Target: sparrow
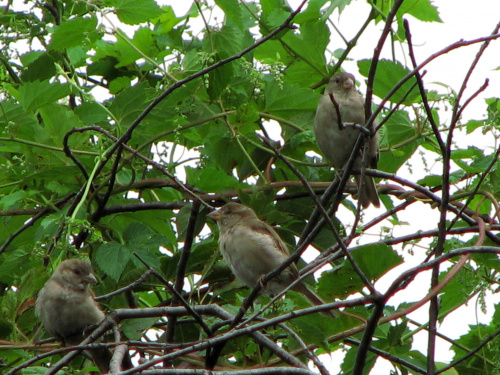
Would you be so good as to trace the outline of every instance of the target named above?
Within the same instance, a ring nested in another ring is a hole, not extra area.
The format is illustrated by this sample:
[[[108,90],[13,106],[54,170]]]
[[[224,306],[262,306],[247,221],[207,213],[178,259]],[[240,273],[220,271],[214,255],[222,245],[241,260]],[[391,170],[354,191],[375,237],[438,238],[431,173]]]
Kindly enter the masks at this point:
[[[94,298],[90,285],[98,282],[93,274],[90,264],[84,260],[70,259],[62,262],[41,290],[36,301],[35,312],[40,319],[46,331],[66,345],[77,345],[85,338],[88,328],[103,321],[105,315]],[[94,349],[90,352],[95,364],[102,374],[109,372],[109,366],[112,356],[111,350],[105,348],[100,349]],[[132,368],[132,363],[129,356],[125,356],[123,363],[125,368]]]
[[[229,203],[217,210],[206,215],[217,223],[219,230],[219,249],[236,278],[250,288],[254,288],[260,282],[261,278],[278,267],[290,257],[286,246],[280,237],[271,226],[260,220],[251,208],[237,203]],[[296,266],[292,263],[279,274],[264,285],[261,292],[267,296],[272,297],[279,294],[300,276]],[[302,282],[294,285],[291,289],[302,294],[314,305],[324,305],[323,301]],[[336,312],[332,312],[332,316],[336,316]]]
[[[364,110],[365,102],[363,96],[356,91],[355,79],[352,74],[344,72],[335,75],[331,78],[318,104],[314,124],[314,130],[317,143],[320,150],[330,161],[336,169],[342,169],[348,162],[360,131],[351,127],[344,127],[344,123],[353,123],[365,126],[365,114]],[[380,203],[375,183],[372,177],[365,175],[354,175],[357,184],[361,205],[365,208],[372,204],[376,207],[380,207]],[[367,154],[365,158],[367,168],[376,168],[378,159],[378,146],[379,138],[377,132],[371,136],[365,149]],[[363,156],[360,151],[354,162],[353,168],[358,170],[362,168]],[[330,97],[330,92],[333,96],[334,101]],[[338,104],[338,109],[334,103]]]

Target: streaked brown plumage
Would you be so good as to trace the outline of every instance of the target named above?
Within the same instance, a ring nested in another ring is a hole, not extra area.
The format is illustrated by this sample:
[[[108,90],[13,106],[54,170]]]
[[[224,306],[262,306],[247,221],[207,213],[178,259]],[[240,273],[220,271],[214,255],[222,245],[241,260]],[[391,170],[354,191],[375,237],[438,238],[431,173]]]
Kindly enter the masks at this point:
[[[218,210],[213,212],[207,216],[217,222],[220,231],[219,236],[219,248],[225,260],[238,280],[252,288],[256,286],[263,276],[280,266],[289,256],[286,246],[282,240],[272,227],[259,219],[251,208],[237,203],[228,203]],[[299,274],[296,266],[292,263],[276,277],[270,280],[262,289],[262,293],[268,296],[274,296],[280,293],[294,281],[298,278]],[[291,289],[303,294],[313,305],[323,305],[323,301],[303,283],[299,282]]]
[[[94,299],[94,295],[90,288],[90,284],[95,284],[97,280],[93,274],[90,264],[82,260],[72,259],[63,261],[39,293],[36,304],[36,312],[47,332],[61,341],[64,345],[78,345],[84,338],[85,332],[88,327],[99,323],[106,317]],[[103,374],[109,372],[109,365],[112,355],[111,351],[107,349],[95,349],[90,353],[96,365]],[[127,355],[123,362],[124,368],[132,368],[131,358]]]
[[[353,123],[365,125],[364,99],[356,90],[355,77],[351,74],[345,72],[334,75],[330,80],[318,105],[314,125],[314,130],[319,148],[322,152],[332,163],[337,170],[344,167],[348,161],[360,131],[351,127],[340,129],[338,112],[340,112],[340,119],[342,123]],[[360,202],[365,209],[370,203],[379,208],[380,203],[376,187],[373,178],[365,175],[362,180],[360,175],[355,175]],[[366,154],[367,167],[376,168],[378,159],[378,146],[379,138],[377,132],[370,139],[366,149]],[[354,161],[353,169],[361,170],[363,157],[361,153]],[[332,93],[339,110],[337,111],[328,93]]]

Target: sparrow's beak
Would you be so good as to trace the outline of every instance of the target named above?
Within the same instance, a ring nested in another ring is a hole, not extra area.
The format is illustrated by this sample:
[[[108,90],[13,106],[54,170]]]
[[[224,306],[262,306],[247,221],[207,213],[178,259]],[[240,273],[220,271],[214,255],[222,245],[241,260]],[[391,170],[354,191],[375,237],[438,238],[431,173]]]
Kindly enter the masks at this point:
[[[354,84],[353,80],[349,78],[350,79],[345,80],[343,84],[342,85],[343,88],[346,89],[350,89],[352,88]]]
[[[207,218],[208,217],[216,222],[221,220],[222,216],[220,210],[215,210],[208,214],[207,213]]]
[[[98,282],[95,276],[91,273],[87,275],[82,279],[87,283],[90,284],[97,284]]]

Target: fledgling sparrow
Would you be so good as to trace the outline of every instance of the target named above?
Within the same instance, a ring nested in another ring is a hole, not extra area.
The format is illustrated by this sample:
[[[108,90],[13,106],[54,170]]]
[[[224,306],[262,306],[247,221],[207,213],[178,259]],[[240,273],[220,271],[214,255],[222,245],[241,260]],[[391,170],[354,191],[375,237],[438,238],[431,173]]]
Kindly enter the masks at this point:
[[[319,148],[330,161],[336,169],[342,169],[347,163],[360,131],[351,127],[342,127],[346,123],[354,123],[365,126],[364,98],[356,91],[354,75],[344,72],[334,75],[330,80],[318,105],[314,123],[314,131]],[[365,175],[361,179],[361,175],[354,175],[358,188],[358,193],[361,204],[365,208],[372,204],[376,207],[380,207],[380,203],[375,183],[372,177]],[[366,148],[366,154],[367,167],[376,168],[378,159],[378,148],[379,136],[376,132],[370,139]],[[362,168],[363,157],[361,153],[354,161],[353,168],[358,170]],[[329,93],[333,94],[334,101],[338,104],[338,112],[330,97]],[[343,124],[339,124],[339,118],[338,113],[340,113],[340,120]]]
[[[89,284],[96,284],[97,281],[88,262],[78,259],[64,260],[43,287],[38,296],[35,310],[47,332],[61,341],[64,345],[77,345],[85,338],[86,328],[99,323],[106,317],[94,299],[94,295]],[[112,355],[111,351],[105,347],[101,349],[95,349],[90,352],[95,364],[102,374],[109,372],[109,366]],[[131,358],[126,354],[123,363],[124,368],[132,368]]]
[[[259,219],[251,208],[237,203],[229,203],[206,216],[217,222],[220,231],[219,236],[219,247],[224,259],[231,269],[236,278],[252,289],[260,282],[261,278],[281,265],[289,256],[286,246],[282,240],[272,227]],[[292,263],[277,276],[263,286],[262,293],[271,297],[280,293],[294,281],[298,278],[299,274],[296,266]],[[291,288],[302,294],[314,305],[324,305],[323,301],[301,281]],[[336,316],[336,312],[332,312],[332,316]]]

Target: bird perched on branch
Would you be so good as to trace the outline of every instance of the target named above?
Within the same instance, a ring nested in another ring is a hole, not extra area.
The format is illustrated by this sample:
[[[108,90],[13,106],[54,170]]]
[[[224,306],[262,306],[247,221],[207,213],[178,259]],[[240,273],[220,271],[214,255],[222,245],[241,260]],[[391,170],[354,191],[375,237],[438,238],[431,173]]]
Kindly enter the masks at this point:
[[[356,90],[355,79],[352,74],[344,72],[335,75],[331,78],[318,105],[314,125],[315,136],[320,150],[330,161],[336,169],[344,168],[350,157],[360,131],[351,126],[345,126],[346,123],[353,123],[365,126],[364,98]],[[358,188],[358,196],[364,209],[371,204],[379,208],[380,203],[376,187],[372,177],[365,175],[354,175]],[[379,140],[378,133],[372,134],[365,148],[366,155],[364,159],[366,167],[376,168],[378,159],[378,144]],[[356,157],[352,169],[362,170],[363,155],[361,151]]]
[[[92,272],[90,264],[82,260],[72,259],[63,261],[39,293],[36,303],[36,312],[47,332],[57,338],[65,345],[78,345],[85,337],[86,329],[103,321],[105,315],[94,299],[94,295],[90,288],[90,284],[98,283]],[[103,374],[109,372],[109,366],[112,355],[111,351],[105,348],[91,350],[90,352],[95,364]],[[123,363],[124,368],[132,368],[131,358],[126,353]]]
[[[282,240],[272,227],[259,219],[251,208],[237,203],[228,203],[216,211],[212,212],[206,216],[217,222],[220,231],[219,238],[219,248],[225,260],[238,280],[253,289],[260,282],[261,278],[281,265],[289,256],[286,246]],[[263,285],[262,294],[272,297],[280,293],[300,276],[296,267],[293,262],[278,275]],[[314,305],[324,305],[323,301],[302,282],[294,285],[291,289],[302,294]]]

